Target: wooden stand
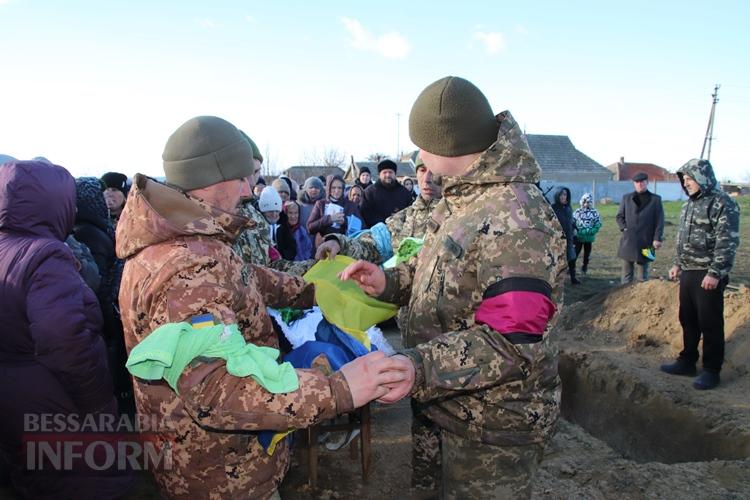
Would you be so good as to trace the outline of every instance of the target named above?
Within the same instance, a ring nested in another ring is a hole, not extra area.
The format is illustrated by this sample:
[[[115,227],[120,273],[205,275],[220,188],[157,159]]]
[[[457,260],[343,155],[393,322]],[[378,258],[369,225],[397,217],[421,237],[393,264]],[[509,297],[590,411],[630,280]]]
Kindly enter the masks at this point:
[[[313,489],[317,487],[318,472],[317,467],[318,463],[318,435],[324,432],[337,431],[353,432],[356,428],[360,430],[360,434],[349,443],[350,457],[356,460],[358,445],[361,441],[361,452],[362,476],[363,480],[367,480],[370,470],[371,430],[370,405],[368,404],[363,407],[347,414],[348,423],[340,424],[321,424],[307,428],[308,447],[309,484]]]

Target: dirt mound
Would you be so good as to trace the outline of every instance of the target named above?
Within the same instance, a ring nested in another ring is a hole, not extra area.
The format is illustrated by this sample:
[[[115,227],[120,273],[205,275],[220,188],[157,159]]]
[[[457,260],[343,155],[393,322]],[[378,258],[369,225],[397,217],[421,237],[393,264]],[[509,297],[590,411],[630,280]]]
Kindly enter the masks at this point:
[[[641,353],[668,358],[675,357],[682,347],[682,332],[678,318],[679,298],[678,283],[656,280],[647,282],[612,288],[592,298],[565,308],[559,317],[557,337],[561,341],[583,341],[592,346],[619,346],[623,351]],[[739,290],[726,291],[725,296],[725,322],[726,352],[724,369],[736,376],[747,375],[750,362],[750,289],[740,285]]]

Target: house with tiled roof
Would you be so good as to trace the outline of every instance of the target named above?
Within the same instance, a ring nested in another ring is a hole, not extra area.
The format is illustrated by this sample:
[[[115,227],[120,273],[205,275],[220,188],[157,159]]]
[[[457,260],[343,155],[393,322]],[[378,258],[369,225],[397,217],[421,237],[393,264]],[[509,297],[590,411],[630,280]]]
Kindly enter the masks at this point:
[[[676,174],[670,172],[664,168],[652,163],[645,163],[625,162],[622,156],[618,162],[610,164],[606,168],[614,173],[614,180],[622,181],[627,180],[632,180],[633,176],[639,172],[643,172],[647,174],[650,181],[657,181],[678,182],[679,180]]]
[[[344,176],[344,181],[351,185],[359,176],[360,169],[364,167],[368,168],[374,181],[378,176],[377,166],[379,162],[365,161],[354,161],[353,156]],[[415,168],[415,164],[412,159],[396,161],[397,167],[396,176],[400,181],[405,177],[415,178],[416,173]]]
[[[344,172],[340,167],[322,166],[319,165],[315,166],[293,166],[286,169],[282,173],[302,186],[307,178],[312,177],[335,175],[343,176]]]
[[[612,180],[613,176],[612,172],[577,149],[568,136],[558,135],[527,134],[526,139],[542,171],[542,180],[556,182],[606,182]]]

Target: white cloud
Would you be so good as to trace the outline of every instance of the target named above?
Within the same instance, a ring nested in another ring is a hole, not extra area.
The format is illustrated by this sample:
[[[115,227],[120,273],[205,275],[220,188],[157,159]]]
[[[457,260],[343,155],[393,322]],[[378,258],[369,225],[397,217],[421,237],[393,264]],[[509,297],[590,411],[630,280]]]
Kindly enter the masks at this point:
[[[341,20],[350,37],[349,43],[355,49],[374,52],[390,59],[402,59],[408,56],[411,50],[411,46],[407,39],[398,33],[394,32],[390,32],[377,36],[368,32],[357,20],[342,16]]]
[[[488,54],[495,54],[505,49],[506,47],[505,37],[499,32],[488,32],[476,31],[474,34],[473,39],[478,40],[484,45],[485,49]]]
[[[15,0],[0,0],[0,7],[8,5],[9,5]]]
[[[245,15],[245,20],[250,23],[256,23],[256,19],[252,16],[248,15],[246,17]]]
[[[516,33],[520,34],[525,36],[529,34],[528,29],[523,25],[517,25],[515,28]]]
[[[206,29],[214,29],[218,27],[219,27],[219,25],[214,19],[208,18],[201,18],[197,20],[200,27]]]

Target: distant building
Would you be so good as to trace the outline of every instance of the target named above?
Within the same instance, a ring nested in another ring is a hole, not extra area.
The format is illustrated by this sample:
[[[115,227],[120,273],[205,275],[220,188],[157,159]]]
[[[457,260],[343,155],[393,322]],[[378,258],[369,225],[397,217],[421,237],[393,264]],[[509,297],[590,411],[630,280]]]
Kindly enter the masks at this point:
[[[302,186],[307,178],[312,177],[335,175],[343,176],[344,172],[340,167],[320,166],[292,166],[283,171],[281,175],[285,175],[296,182],[301,186]]]
[[[643,172],[649,176],[649,181],[670,182],[678,182],[679,180],[676,174],[671,173],[664,168],[651,163],[643,163],[625,162],[622,156],[619,162],[608,165],[607,169],[611,171],[614,175],[614,180],[622,181],[631,180],[636,173]]]
[[[561,135],[549,135],[527,134],[526,138],[530,148],[536,159],[542,171],[542,180],[561,183],[580,182],[606,182],[612,180],[613,174],[603,166],[575,148],[569,137]]]
[[[351,185],[358,177],[361,168],[366,167],[369,169],[373,180],[377,179],[378,175],[377,166],[379,162],[365,161],[354,161],[353,156],[344,176],[344,181]],[[406,177],[414,178],[416,174],[415,169],[415,164],[413,160],[410,159],[406,160],[396,161],[397,167],[396,175],[399,180],[401,180]]]

